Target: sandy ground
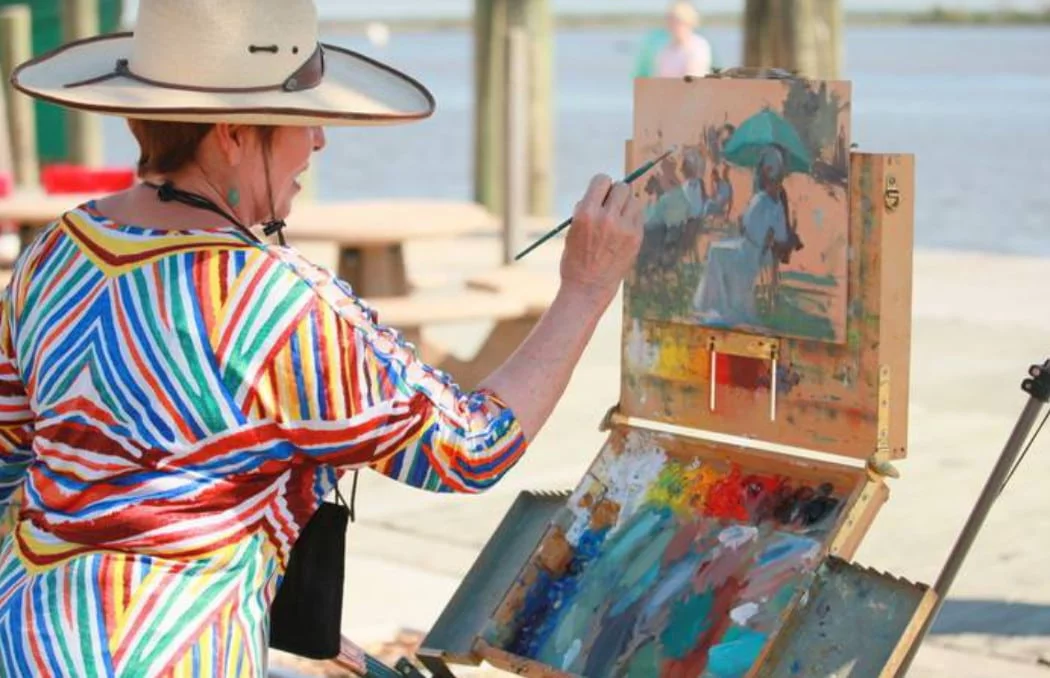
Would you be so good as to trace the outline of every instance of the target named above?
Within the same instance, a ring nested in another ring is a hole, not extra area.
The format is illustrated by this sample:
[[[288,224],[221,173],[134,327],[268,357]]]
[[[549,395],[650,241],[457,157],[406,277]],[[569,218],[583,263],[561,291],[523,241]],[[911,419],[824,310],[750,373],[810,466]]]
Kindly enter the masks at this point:
[[[898,464],[902,477],[891,482],[892,495],[857,554],[857,562],[916,581],[933,584],[1027,398],[1018,387],[1029,365],[1050,358],[1050,298],[1045,296],[1050,260],[920,250],[915,257],[909,458]],[[607,312],[554,415],[525,458],[496,488],[481,496],[439,496],[408,488],[373,474],[362,474],[358,495],[358,521],[349,529],[344,631],[357,641],[369,642],[392,637],[399,628],[429,629],[518,491],[571,489],[605,440],[597,425],[618,394],[620,309],[617,301]],[[1050,435],[1037,442],[986,523],[910,676],[1050,677],[1050,497],[1041,490],[1050,474]],[[408,251],[409,271],[442,272],[454,279],[498,263],[495,241],[481,239],[467,242],[419,245]],[[486,327],[453,327],[436,330],[429,335],[469,353]],[[531,255],[523,265],[556,276],[560,244],[552,243]],[[332,253],[318,250],[310,254],[321,260]]]

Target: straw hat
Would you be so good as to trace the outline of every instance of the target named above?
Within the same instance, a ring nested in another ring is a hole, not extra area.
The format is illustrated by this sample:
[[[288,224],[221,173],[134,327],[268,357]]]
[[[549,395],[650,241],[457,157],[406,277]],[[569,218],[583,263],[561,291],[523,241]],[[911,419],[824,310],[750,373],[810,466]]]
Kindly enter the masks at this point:
[[[133,118],[176,121],[290,125],[371,125],[404,122],[428,117],[434,111],[434,98],[422,84],[388,66],[350,50],[318,42],[317,10],[312,0],[141,0],[134,32],[101,36],[71,43],[21,65],[12,75],[13,86],[30,96],[73,108]]]

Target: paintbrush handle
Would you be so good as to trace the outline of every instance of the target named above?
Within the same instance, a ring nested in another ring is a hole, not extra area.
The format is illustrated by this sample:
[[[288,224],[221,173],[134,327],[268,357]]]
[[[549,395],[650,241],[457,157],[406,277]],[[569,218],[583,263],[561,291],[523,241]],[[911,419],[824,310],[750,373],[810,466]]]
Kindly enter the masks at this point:
[[[550,231],[524,250],[515,256],[516,261],[522,258],[530,252],[555,236],[569,226],[572,222],[572,218],[570,217]]]
[[[572,224],[571,216],[524,250],[515,256],[514,261],[519,260],[545,242],[549,240]],[[671,154],[674,149],[672,148],[656,158],[644,164],[627,175],[621,183],[630,184],[641,176],[647,172],[659,162]],[[612,189],[611,186],[603,201],[607,200]]]

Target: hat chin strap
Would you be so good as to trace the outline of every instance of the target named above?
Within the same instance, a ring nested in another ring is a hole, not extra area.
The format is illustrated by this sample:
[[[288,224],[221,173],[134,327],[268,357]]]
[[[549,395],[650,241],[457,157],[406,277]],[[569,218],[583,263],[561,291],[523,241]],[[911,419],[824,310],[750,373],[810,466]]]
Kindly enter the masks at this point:
[[[285,221],[276,218],[276,212],[270,168],[269,155],[269,144],[267,143],[263,149],[263,160],[271,218],[264,223],[263,231],[265,235],[271,236],[276,232],[279,244],[283,247],[287,246],[286,240],[283,229],[286,227]]]

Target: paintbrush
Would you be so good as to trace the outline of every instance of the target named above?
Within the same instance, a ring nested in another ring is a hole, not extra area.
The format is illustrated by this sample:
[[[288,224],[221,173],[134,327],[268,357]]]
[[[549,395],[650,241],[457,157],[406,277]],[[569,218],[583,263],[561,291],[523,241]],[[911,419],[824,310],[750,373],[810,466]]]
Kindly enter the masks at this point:
[[[624,178],[621,183],[630,184],[650,170],[658,163],[677,150],[673,146],[672,148],[656,158],[646,163],[633,171]],[[515,257],[515,261],[519,260],[527,254],[565,229],[573,222],[571,217],[564,221],[517,255]]]

